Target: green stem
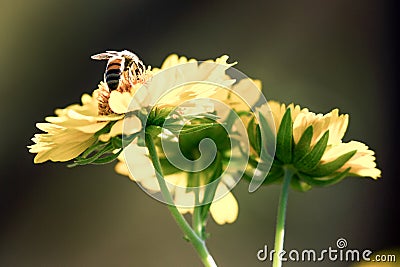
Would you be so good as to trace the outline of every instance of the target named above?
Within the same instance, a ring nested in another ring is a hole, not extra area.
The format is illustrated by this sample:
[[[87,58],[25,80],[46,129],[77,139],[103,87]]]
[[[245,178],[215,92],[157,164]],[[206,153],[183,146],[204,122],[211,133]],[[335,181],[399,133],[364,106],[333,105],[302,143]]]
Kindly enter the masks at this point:
[[[210,253],[209,253],[204,241],[197,235],[173,203],[173,200],[164,179],[161,166],[154,143],[152,138],[150,134],[145,134],[145,139],[147,148],[148,148],[151,160],[155,169],[157,179],[160,186],[161,192],[165,200],[172,215],[179,226],[185,235],[189,240],[192,244],[199,255],[205,267],[215,267],[217,266],[213,258]]]
[[[195,232],[197,236],[204,240],[203,235],[203,224],[201,219],[201,213],[202,207],[200,203],[200,192],[199,188],[200,184],[200,178],[198,173],[196,173],[196,163],[194,163],[192,172],[188,172],[189,179],[193,188],[191,189],[194,193],[195,203],[192,218],[192,227]]]
[[[200,206],[199,195],[199,189],[197,188],[194,189],[195,201],[195,205],[192,218],[192,226],[197,235],[202,239],[203,239],[203,225],[201,215],[202,206]]]
[[[279,201],[276,228],[275,238],[274,251],[273,267],[281,267],[282,263],[280,253],[283,249],[284,241],[285,223],[288,195],[290,182],[293,175],[293,171],[288,167],[284,167],[284,172],[285,170],[283,185]]]

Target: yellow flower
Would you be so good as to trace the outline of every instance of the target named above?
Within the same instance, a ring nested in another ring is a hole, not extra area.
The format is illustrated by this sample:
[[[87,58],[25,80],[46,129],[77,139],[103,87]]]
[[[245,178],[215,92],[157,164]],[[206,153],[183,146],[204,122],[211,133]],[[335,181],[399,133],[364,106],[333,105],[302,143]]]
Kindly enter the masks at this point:
[[[380,177],[381,171],[376,168],[374,153],[374,151],[370,150],[367,145],[357,141],[351,141],[347,143],[343,143],[342,140],[347,129],[349,120],[348,114],[339,115],[339,110],[335,109],[327,114],[316,114],[305,109],[301,109],[298,105],[294,106],[293,104],[287,108],[290,108],[293,122],[293,136],[295,144],[297,144],[307,127],[312,126],[314,131],[311,142],[312,147],[322,136],[325,132],[329,130],[329,138],[327,143],[327,147],[321,159],[321,164],[329,162],[344,154],[354,150],[356,150],[356,152],[338,171],[344,170],[351,166],[350,174],[361,176],[367,176],[375,179]],[[270,105],[272,113],[274,114],[274,105]],[[286,107],[283,103],[281,107]],[[281,119],[277,121],[280,123]]]
[[[82,104],[77,104],[71,105],[63,109],[58,109],[55,111],[56,117],[45,117],[46,123],[37,123],[36,126],[41,130],[48,133],[42,134],[36,134],[32,140],[36,144],[29,146],[29,152],[37,154],[34,160],[35,163],[41,163],[48,160],[55,161],[67,161],[73,159],[82,153],[96,141],[95,133],[105,127],[111,121],[121,120],[124,116],[119,114],[105,115],[98,115],[98,89],[92,95],[84,94],[81,99]],[[106,86],[102,82],[98,87]]]
[[[35,144],[29,146],[31,153],[37,153],[34,162],[41,163],[48,160],[55,161],[68,161],[77,157],[97,141],[108,142],[111,138],[122,134],[125,116],[127,112],[155,106],[160,107],[174,107],[193,98],[205,98],[215,93],[219,86],[208,84],[183,85],[179,90],[174,90],[169,94],[164,94],[178,84],[193,80],[200,81],[220,81],[222,85],[227,86],[235,82],[225,75],[220,77],[232,64],[226,63],[227,55],[215,60],[218,64],[198,65],[194,59],[190,60],[172,54],[165,61],[161,69],[154,68],[153,70],[149,67],[145,74],[146,79],[143,84],[124,83],[124,90],[109,92],[106,82],[100,82],[99,87],[90,95],[86,94],[82,95],[82,104],[75,104],[55,111],[56,116],[46,118],[47,123],[36,124],[38,128],[47,133],[37,134],[31,139]],[[142,130],[141,121],[136,116],[129,116],[129,134]],[[95,133],[104,128],[111,121],[116,121],[109,131],[96,136]],[[199,114],[210,107],[201,107],[195,106],[196,110]],[[167,69],[171,72],[166,75],[153,76]],[[184,68],[170,68],[181,63],[187,63]],[[189,112],[194,112],[193,107]],[[197,74],[194,78],[192,73]]]
[[[236,63],[227,63],[228,56],[222,56],[216,59],[203,62],[174,55],[169,55],[160,68],[146,68],[146,79],[143,84],[139,83],[125,85],[124,90],[109,91],[106,83],[101,82],[98,89],[93,92],[91,96],[85,93],[82,97],[82,104],[77,104],[56,110],[56,116],[46,118],[47,123],[37,124],[38,128],[46,133],[36,134],[32,140],[36,143],[30,147],[30,153],[36,153],[35,164],[48,160],[55,161],[67,161],[76,158],[90,148],[99,143],[107,143],[114,137],[124,134],[133,134],[142,130],[142,119],[130,111],[170,110],[177,108],[179,114],[184,115],[200,114],[215,111],[222,121],[227,118],[228,113],[218,107],[214,108],[214,103],[207,100],[214,99],[224,103],[236,111],[250,111],[250,107],[256,103],[261,95],[261,85],[260,81],[248,79],[242,79],[235,85],[235,79],[226,74],[226,70]],[[159,191],[159,186],[155,177],[154,169],[148,157],[148,149],[137,145],[138,140],[134,140],[131,144],[124,148],[124,156],[119,154],[116,168],[117,172],[128,176],[147,190],[153,192]],[[211,215],[217,223],[221,224],[234,222],[238,215],[238,203],[230,190],[235,182],[227,173],[220,181],[216,189],[216,195],[224,197],[212,202],[210,209]],[[189,181],[189,177],[187,173],[181,171],[165,176],[175,201],[186,204],[178,208],[182,213],[193,212],[194,200],[194,193],[186,191]],[[249,87],[258,88],[253,93],[249,93]],[[128,133],[126,127],[127,123],[131,126]],[[246,95],[246,100],[241,99],[241,95]],[[128,171],[128,166],[136,166]],[[163,138],[161,134],[157,137]]]
[[[291,166],[295,173],[292,185],[301,190],[305,190],[310,189],[312,185],[326,186],[337,182],[349,175],[369,177],[376,179],[381,176],[381,172],[376,166],[374,152],[368,148],[365,144],[357,141],[343,142],[342,140],[347,129],[349,118],[347,114],[340,115],[338,109],[333,110],[327,114],[316,114],[305,108],[301,108],[297,105],[291,104],[287,106],[274,101],[269,101],[268,105],[263,105],[258,111],[261,116],[269,117],[266,114],[272,114],[274,121],[266,120],[271,128],[275,127],[277,130],[277,140],[276,151],[271,169],[264,183],[265,184],[279,180],[283,175],[283,166]]]

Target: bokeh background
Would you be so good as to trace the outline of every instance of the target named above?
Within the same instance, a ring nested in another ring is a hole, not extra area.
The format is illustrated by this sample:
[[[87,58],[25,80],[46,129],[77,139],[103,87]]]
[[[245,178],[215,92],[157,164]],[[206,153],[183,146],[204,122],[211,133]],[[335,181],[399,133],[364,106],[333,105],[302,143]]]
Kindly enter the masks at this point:
[[[91,60],[90,55],[109,49],[116,50],[128,49],[136,52],[147,65],[158,66],[169,53],[176,53],[200,59],[214,58],[226,54],[239,63],[236,67],[250,76],[262,80],[266,97],[288,103],[294,102],[318,112],[327,112],[337,107],[344,113],[350,113],[350,124],[345,140],[362,140],[375,150],[383,176],[378,182],[367,178],[350,178],[331,188],[314,189],[307,193],[291,192],[289,198],[286,245],[288,249],[322,249],[333,246],[339,237],[346,238],[351,248],[379,250],[400,247],[400,242],[398,149],[397,122],[397,99],[396,18],[399,9],[396,1],[333,0],[265,1],[129,1],[125,0],[103,1],[0,0],[0,117],[1,121],[0,188],[0,266],[201,266],[193,249],[184,239],[164,205],[150,198],[127,178],[114,173],[113,166],[89,166],[70,169],[63,163],[33,165],[33,157],[26,148],[36,130],[35,124],[54,112],[55,108],[78,102],[83,92],[91,92],[102,78],[105,64]],[[219,226],[211,221],[208,230],[211,234],[208,245],[220,266],[269,266],[269,262],[258,262],[255,253],[265,245],[272,247],[279,186],[264,187],[252,195],[247,192],[247,184],[243,182],[233,190],[239,200],[240,212],[238,220],[233,225]],[[345,262],[288,263],[284,266],[349,266]]]

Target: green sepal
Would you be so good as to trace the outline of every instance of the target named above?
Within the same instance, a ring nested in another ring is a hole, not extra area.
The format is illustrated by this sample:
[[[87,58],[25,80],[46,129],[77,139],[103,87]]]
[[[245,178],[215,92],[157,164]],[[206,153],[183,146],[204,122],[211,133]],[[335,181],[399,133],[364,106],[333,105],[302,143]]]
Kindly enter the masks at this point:
[[[74,167],[80,165],[85,165],[90,164],[92,163],[98,159],[103,155],[110,152],[115,149],[112,144],[113,143],[109,142],[103,148],[98,151],[92,156],[88,158],[78,157],[75,159],[74,163],[68,165],[68,167]]]
[[[111,128],[116,122],[117,121],[112,121],[108,123],[103,127],[103,128],[97,131],[94,135],[96,137],[97,137],[103,134],[108,133],[110,132]]]
[[[291,180],[291,186],[296,190],[303,192],[305,192],[311,189],[312,187],[311,185],[299,179],[299,176],[296,174],[294,174]]]
[[[126,137],[122,138],[118,136],[113,137],[107,142],[102,142],[98,140],[83,152],[80,156],[76,157],[73,163],[68,165],[68,167],[74,167],[79,165],[96,164],[104,164],[109,163],[115,160],[119,155],[122,151],[124,146],[128,145],[140,134],[139,132]],[[119,148],[119,151],[115,153],[113,151]]]
[[[239,117],[246,116],[250,116],[251,114],[251,112],[247,111],[236,111],[236,112]]]
[[[191,134],[208,129],[209,128],[215,127],[221,125],[218,123],[202,123],[204,124],[186,125],[180,130],[178,131],[170,131],[172,132],[180,135]],[[179,127],[181,127],[180,125]]]
[[[327,130],[320,139],[315,145],[310,152],[303,156],[301,159],[294,163],[295,167],[299,170],[306,172],[311,170],[317,166],[323,155],[326,149],[329,137],[329,130]]]
[[[104,148],[107,144],[107,142],[102,142],[98,140],[95,141],[97,142],[95,142],[83,152],[81,152],[83,153],[76,158],[78,159],[87,158],[89,155],[96,151],[98,151]],[[112,126],[115,122],[110,122],[105,126],[94,134],[94,138],[95,136],[96,138],[101,135],[109,132]],[[72,164],[67,166],[72,167],[73,164]],[[98,152],[94,153],[97,154],[97,153]]]
[[[273,163],[269,161],[265,161],[261,160],[262,161],[259,161],[256,167],[256,168],[262,172],[266,172],[265,173],[266,176],[270,171],[272,167],[271,164]],[[278,166],[278,164],[274,164],[273,167]]]
[[[340,156],[336,159],[330,162],[323,164],[319,164],[317,167],[312,170],[308,172],[306,172],[307,174],[313,177],[323,177],[328,176],[335,172],[339,169],[349,160],[353,157],[357,150],[353,150]]]
[[[260,176],[262,175],[266,175],[266,179],[260,178],[260,180],[263,180],[263,185],[267,185],[273,183],[278,182],[283,179],[284,173],[282,167],[274,164],[270,168],[268,173],[262,170],[258,169],[260,172]],[[250,168],[243,173],[243,177],[247,182],[251,182],[253,178],[254,174],[254,171],[256,171],[256,168]]]
[[[313,127],[311,124],[304,132],[301,137],[297,145],[295,145],[293,153],[293,162],[297,162],[298,161],[302,158],[308,153],[309,153],[311,149],[310,146],[313,135]]]
[[[180,171],[182,170],[178,169],[167,160],[169,159],[163,158],[159,158],[162,168],[164,176],[170,175]]]
[[[250,146],[254,149],[258,156],[261,152],[261,134],[259,126],[255,123],[255,117],[252,117],[248,125],[247,130]]]
[[[162,127],[165,121],[173,110],[173,108],[162,108],[154,107],[150,112],[147,119],[146,125],[148,126],[152,125],[155,126],[160,126]]]
[[[309,176],[305,174],[299,174],[300,179],[301,179],[307,183],[312,186],[321,186],[319,187],[329,186],[337,183],[344,179],[348,174],[351,168],[350,167],[348,168],[342,172],[337,173],[329,177],[323,178],[314,178]]]
[[[288,108],[285,113],[283,117],[278,131],[276,143],[276,157],[284,163],[291,163],[292,159],[293,127],[290,108]]]
[[[260,120],[261,134],[261,138],[260,142],[262,142],[261,146],[265,153],[269,154],[273,154],[273,153],[275,149],[275,132],[271,129],[270,125],[267,121],[263,114],[259,113]],[[290,123],[292,126],[291,119],[291,115],[290,118]],[[291,145],[290,143],[290,147],[291,149]]]
[[[117,153],[111,153],[111,154],[107,156],[101,157],[92,162],[91,163],[91,164],[95,164],[100,165],[110,163],[114,161],[120,154],[123,150],[124,149],[120,149]]]
[[[282,167],[278,166],[276,166],[272,165],[270,170],[266,178],[263,182],[263,185],[266,185],[277,182],[277,181],[282,180],[284,176],[284,172]]]
[[[236,120],[240,115],[235,112],[234,110],[230,110],[228,115],[224,122],[225,124],[225,128],[227,131],[231,131],[232,128]]]
[[[97,141],[88,148],[79,156],[76,158],[86,158],[91,154],[96,151],[98,151],[102,149],[103,147],[107,145],[107,143],[99,141]]]
[[[160,126],[152,125],[148,125],[145,130],[145,134],[149,134],[153,139],[159,135],[160,133],[161,135],[162,128]]]
[[[114,147],[118,148],[122,148],[127,146],[137,137],[141,134],[141,132],[137,132],[128,136],[123,136],[122,138],[118,136],[114,136],[111,140],[114,146]]]
[[[251,155],[249,155],[248,164],[254,168],[256,168],[259,163],[258,158],[253,155],[249,154]]]
[[[231,147],[232,140],[229,136],[222,124],[209,120],[203,119],[201,120],[192,121],[193,125],[186,125],[179,133],[179,144],[182,154],[189,159],[197,159],[200,154],[198,152],[199,145],[202,140],[206,138],[210,139],[214,142],[216,146],[218,151],[222,153],[229,150]]]
[[[219,119],[220,119],[220,117],[214,114],[210,113],[198,113],[200,114],[183,115],[178,118],[167,118],[166,122],[170,123],[173,122],[182,121],[182,119],[184,119],[188,121],[194,120],[205,119],[215,121]]]

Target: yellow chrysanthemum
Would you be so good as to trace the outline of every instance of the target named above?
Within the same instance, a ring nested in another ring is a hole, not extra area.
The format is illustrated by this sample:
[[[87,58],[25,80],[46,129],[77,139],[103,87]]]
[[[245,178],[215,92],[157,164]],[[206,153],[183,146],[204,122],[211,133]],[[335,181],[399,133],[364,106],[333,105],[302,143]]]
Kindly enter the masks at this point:
[[[261,95],[261,82],[257,80],[243,79],[235,84],[235,80],[226,74],[226,70],[236,63],[227,63],[228,56],[223,56],[214,60],[209,60],[202,63],[194,59],[189,59],[175,55],[169,55],[160,68],[147,68],[146,73],[147,80],[142,84],[138,83],[125,86],[124,90],[108,92],[107,83],[101,82],[98,89],[93,92],[91,96],[87,94],[82,95],[82,104],[77,104],[56,110],[56,116],[46,118],[47,123],[37,124],[37,127],[47,133],[37,134],[32,140],[36,143],[30,147],[30,152],[36,153],[35,163],[47,161],[67,161],[77,157],[98,142],[108,143],[111,138],[125,134],[130,134],[140,131],[142,127],[142,121],[130,111],[146,108],[153,109],[175,108],[179,106],[180,114],[199,114],[214,111],[214,104],[206,100],[212,99],[222,102],[235,111],[250,111],[250,107],[256,103]],[[135,141],[125,148],[125,157],[120,155],[116,168],[116,172],[129,176],[149,191],[159,191],[159,186],[155,177],[154,169],[148,157],[147,148],[138,146]],[[230,176],[226,174],[216,188],[216,195],[225,196],[211,204],[210,211],[216,222],[220,224],[231,223],[238,217],[238,204],[230,189],[233,183]],[[186,190],[189,178],[184,171],[165,176],[175,200],[194,204],[194,195]],[[217,108],[216,113],[222,120],[228,116],[227,112]],[[193,212],[191,205],[179,208],[182,213]],[[126,159],[130,161],[135,167],[128,170]],[[253,93],[249,94],[249,87],[257,88]],[[113,125],[105,132],[106,127],[111,121]],[[125,126],[129,123],[129,133]],[[129,117],[125,116],[126,112],[130,112]],[[246,95],[245,101],[240,97]]]
[[[29,146],[29,152],[37,154],[34,160],[35,163],[41,163],[48,160],[55,161],[67,161],[73,159],[82,153],[96,141],[94,134],[103,128],[111,121],[117,121],[122,119],[123,115],[118,114],[106,115],[98,115],[98,89],[92,95],[84,94],[81,99],[82,105],[77,104],[71,105],[63,109],[58,109],[55,111],[56,117],[45,117],[46,123],[38,123],[36,126],[41,130],[48,133],[42,134],[36,134],[32,140],[36,144]],[[98,86],[107,86],[102,83]]]
[[[174,107],[193,98],[205,98],[215,93],[219,86],[208,84],[200,84],[184,85],[178,90],[174,90],[167,94],[166,93],[176,85],[193,79],[199,81],[216,81],[216,76],[223,86],[228,86],[234,82],[225,75],[225,70],[232,65],[227,63],[228,56],[223,56],[214,61],[219,64],[198,65],[196,60],[172,55],[166,59],[161,68],[148,69],[145,75],[146,79],[143,84],[139,83],[124,85],[124,91],[115,90],[110,93],[105,82],[99,83],[99,88],[94,91],[91,96],[85,93],[82,97],[82,104],[75,104],[55,111],[56,117],[46,117],[47,123],[36,124],[38,128],[47,133],[36,134],[32,140],[36,144],[29,146],[31,153],[37,153],[34,162],[41,163],[48,160],[55,161],[68,161],[78,156],[98,140],[106,142],[111,138],[122,134],[125,114],[126,112],[154,106],[163,107]],[[140,119],[130,115],[130,131],[140,131],[142,126]],[[108,132],[95,137],[95,133],[104,128],[111,121],[116,121]],[[209,111],[210,107],[200,106],[195,106],[196,112]],[[158,75],[153,80],[152,76],[168,69],[170,72],[165,75]],[[185,65],[185,68],[170,68],[182,63],[194,63]],[[190,112],[195,112],[193,106]],[[98,115],[105,113],[108,115]]]
[[[271,169],[263,183],[267,183],[277,181],[283,177],[283,166],[291,168],[294,173],[294,179],[292,179],[292,185],[301,190],[308,190],[314,185],[324,186],[332,184],[337,182],[349,175],[369,177],[376,179],[381,176],[381,172],[376,166],[374,152],[364,144],[357,141],[341,142],[348,126],[349,116],[345,114],[340,115],[338,109],[333,110],[327,114],[316,114],[305,108],[301,108],[297,105],[291,104],[287,106],[274,101],[269,101],[267,105],[262,106],[258,111],[261,116],[271,114],[275,122],[268,120],[267,125],[262,126],[267,129],[269,125],[277,129],[277,137],[276,152]],[[262,175],[262,171],[258,169],[255,172],[256,175]]]
[[[338,171],[344,170],[350,167],[350,174],[361,176],[370,177],[375,179],[381,176],[381,171],[376,167],[374,151],[370,150],[367,145],[357,141],[351,141],[347,143],[343,143],[342,140],[347,129],[350,115],[346,114],[339,115],[339,110],[335,109],[327,114],[316,114],[305,109],[301,109],[298,105],[291,104],[286,108],[290,108],[293,122],[293,138],[296,145],[299,142],[300,138],[306,129],[311,125],[313,126],[313,136],[311,142],[312,147],[322,136],[325,132],[329,130],[329,137],[326,149],[321,160],[321,164],[329,162],[350,151],[356,150],[356,152]],[[271,101],[269,103],[273,114],[280,114],[276,118],[276,124],[279,125],[282,119],[281,112],[282,109],[286,110],[285,104],[281,104],[280,109],[277,108],[278,103]]]

